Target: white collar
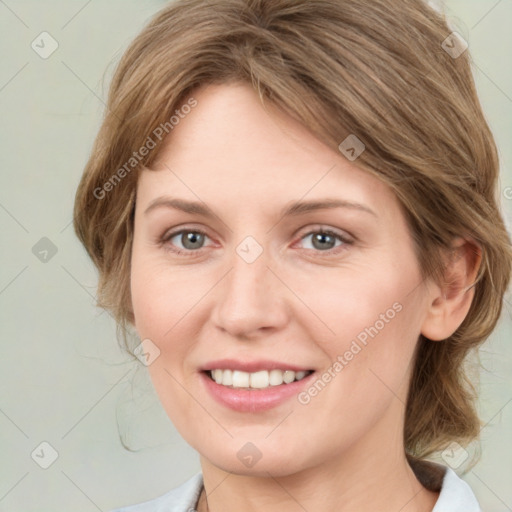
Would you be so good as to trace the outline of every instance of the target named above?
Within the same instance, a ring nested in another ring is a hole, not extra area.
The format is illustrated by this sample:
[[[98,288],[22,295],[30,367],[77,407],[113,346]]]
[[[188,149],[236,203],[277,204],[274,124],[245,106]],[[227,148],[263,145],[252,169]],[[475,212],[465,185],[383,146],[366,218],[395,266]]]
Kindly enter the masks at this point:
[[[479,504],[470,486],[457,475],[452,469],[447,467],[442,484],[439,497],[432,512],[482,512]]]

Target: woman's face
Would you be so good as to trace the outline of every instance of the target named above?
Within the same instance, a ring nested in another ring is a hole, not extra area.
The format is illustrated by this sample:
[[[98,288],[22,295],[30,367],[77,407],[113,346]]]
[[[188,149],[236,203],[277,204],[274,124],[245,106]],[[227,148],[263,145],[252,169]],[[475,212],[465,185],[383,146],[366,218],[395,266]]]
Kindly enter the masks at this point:
[[[138,183],[131,275],[131,287],[135,326],[146,349],[151,377],[165,410],[185,440],[212,464],[234,473],[282,476],[338,460],[357,462],[388,456],[402,443],[403,414],[413,354],[426,314],[428,299],[404,216],[392,191],[383,183],[313,137],[301,125],[276,110],[265,111],[249,85],[222,85],[199,89],[194,96],[198,104],[174,127],[158,160],[158,170],[143,170]],[[339,203],[333,208],[314,206],[327,201]]]

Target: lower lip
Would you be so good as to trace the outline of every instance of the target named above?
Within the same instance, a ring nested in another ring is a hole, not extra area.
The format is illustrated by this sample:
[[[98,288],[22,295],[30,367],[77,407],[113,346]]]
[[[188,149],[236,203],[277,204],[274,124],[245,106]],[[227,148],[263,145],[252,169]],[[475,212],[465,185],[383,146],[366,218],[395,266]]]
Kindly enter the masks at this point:
[[[272,386],[262,389],[250,389],[232,388],[218,384],[208,376],[205,372],[201,372],[201,377],[208,391],[217,402],[233,410],[240,412],[257,412],[269,410],[282,404],[293,396],[298,395],[301,390],[314,376],[314,372],[301,380],[290,383],[277,386]]]

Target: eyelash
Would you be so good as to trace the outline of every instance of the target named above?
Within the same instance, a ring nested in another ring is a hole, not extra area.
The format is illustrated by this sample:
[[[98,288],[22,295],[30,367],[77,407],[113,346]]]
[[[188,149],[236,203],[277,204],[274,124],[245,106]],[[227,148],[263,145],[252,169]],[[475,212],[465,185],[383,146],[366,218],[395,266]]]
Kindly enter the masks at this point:
[[[183,229],[173,232],[164,234],[160,241],[160,245],[164,246],[165,250],[179,255],[195,257],[200,255],[198,254],[192,256],[193,253],[201,253],[203,248],[201,248],[194,250],[189,250],[173,247],[171,248],[170,240],[176,236],[185,233],[195,233],[209,238],[206,232],[200,229]],[[305,249],[303,250],[317,252],[329,256],[334,256],[344,250],[346,250],[348,245],[351,245],[355,242],[341,234],[329,229],[322,229],[312,230],[302,236],[300,240],[314,234],[321,233],[325,235],[333,236],[342,242],[342,245],[328,250],[323,251],[312,249]]]

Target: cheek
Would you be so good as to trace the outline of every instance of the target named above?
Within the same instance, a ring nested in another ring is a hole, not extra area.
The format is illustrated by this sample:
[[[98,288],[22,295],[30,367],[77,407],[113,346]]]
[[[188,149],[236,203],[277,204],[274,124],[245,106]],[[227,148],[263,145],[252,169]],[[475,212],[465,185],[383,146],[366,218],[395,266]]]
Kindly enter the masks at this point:
[[[317,299],[323,300],[324,321],[334,329],[336,334],[322,337],[317,343],[328,357],[328,362],[316,380],[299,398],[304,407],[299,410],[308,418],[314,417],[315,421],[304,419],[304,436],[314,436],[318,425],[331,425],[324,432],[327,437],[329,432],[344,432],[345,442],[351,442],[378,422],[390,407],[405,404],[411,363],[419,333],[418,297],[409,293],[412,288],[393,276],[386,280],[379,279],[379,286],[346,288],[346,296],[339,298],[339,288],[332,288],[329,293],[317,293]],[[319,309],[323,303],[317,302]]]
[[[347,268],[299,277],[289,276],[289,281],[293,283],[294,292],[309,307],[305,315],[297,316],[296,320],[302,321],[307,328],[312,329],[316,326],[316,335],[313,339],[327,351],[343,349],[347,341],[357,339],[364,345],[365,341],[378,337],[385,337],[386,333],[395,335],[410,322],[415,323],[414,312],[419,306],[412,292],[419,282],[419,278],[415,268],[398,270],[391,266],[368,265],[364,268]],[[402,336],[393,336],[400,343]]]
[[[131,289],[132,303],[135,320],[135,327],[140,337],[148,337],[157,342],[165,338],[169,338],[176,324],[184,317],[196,298],[193,288],[179,269],[172,269],[161,261],[156,261],[149,257],[139,256],[135,250],[132,258],[131,281]]]
[[[402,269],[390,264],[367,268],[365,273],[352,269],[330,278],[316,280],[316,286],[305,282],[299,292],[312,304],[312,313],[307,313],[312,322],[302,324],[327,357],[326,370],[334,374],[332,390],[337,389],[336,396],[351,397],[356,410],[361,403],[373,404],[392,395],[388,387],[395,393],[401,393],[414,351],[420,331],[423,305],[419,284],[421,279],[413,258],[401,261]]]
[[[189,395],[184,389],[193,369],[185,367],[188,355],[194,346],[194,334],[192,333],[195,323],[187,321],[198,299],[195,292],[188,286],[184,274],[148,257],[141,257],[135,252],[132,258],[131,285],[132,301],[135,320],[135,327],[141,340],[149,338],[159,349],[159,356],[147,367],[156,392],[163,406],[171,420],[181,433],[187,432],[187,428],[193,421],[194,407]]]

